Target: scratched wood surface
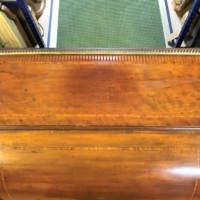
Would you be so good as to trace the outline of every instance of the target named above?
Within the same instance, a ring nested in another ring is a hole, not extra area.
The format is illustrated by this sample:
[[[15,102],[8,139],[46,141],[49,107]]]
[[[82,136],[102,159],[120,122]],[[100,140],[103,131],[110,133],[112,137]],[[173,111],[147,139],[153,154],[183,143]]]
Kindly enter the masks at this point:
[[[89,125],[128,126],[198,126],[200,122],[200,56],[158,55],[102,55],[64,55],[0,55],[0,125],[60,125],[85,126]]]
[[[173,133],[167,132],[111,131],[66,131],[22,131],[20,132],[12,131],[1,133],[0,142],[0,199],[7,200],[84,200],[131,200],[135,199],[142,200],[196,200],[200,199],[200,187],[199,183],[200,173],[200,136],[199,132],[186,131],[182,132],[178,131]]]

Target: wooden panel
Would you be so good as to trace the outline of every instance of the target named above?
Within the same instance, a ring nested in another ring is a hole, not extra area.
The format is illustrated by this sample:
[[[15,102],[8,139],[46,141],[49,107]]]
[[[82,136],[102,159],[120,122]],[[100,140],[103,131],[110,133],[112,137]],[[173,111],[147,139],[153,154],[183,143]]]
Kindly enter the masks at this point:
[[[89,125],[98,126],[187,126],[199,126],[200,122],[200,93],[199,89],[200,81],[200,56],[161,55],[80,55],[76,54],[72,55],[67,55],[65,51],[65,54],[51,55],[0,55],[0,125],[56,125],[85,126]]]
[[[21,132],[9,131],[6,133],[1,133],[0,142],[0,199],[7,200],[68,200],[76,199],[83,200],[130,200],[134,199],[143,200],[196,200],[200,198],[200,188],[199,184],[200,172],[200,136],[199,132],[153,132],[97,131],[43,131]]]
[[[199,184],[200,172],[200,78],[200,61],[199,50],[194,50],[194,55],[188,55],[187,50],[165,53],[162,49],[159,54],[147,52],[143,54],[139,52],[122,54],[118,53],[96,53],[50,52],[40,52],[36,50],[34,52],[0,52],[0,194],[0,200],[108,200],[163,200],[195,200],[200,199],[200,188]]]

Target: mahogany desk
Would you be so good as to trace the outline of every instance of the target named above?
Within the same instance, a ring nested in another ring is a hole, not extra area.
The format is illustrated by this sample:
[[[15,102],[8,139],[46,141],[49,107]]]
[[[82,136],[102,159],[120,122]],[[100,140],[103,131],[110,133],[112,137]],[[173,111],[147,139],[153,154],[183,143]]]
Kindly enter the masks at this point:
[[[8,51],[0,52],[0,195],[0,200],[144,200],[195,200],[200,199],[200,60],[200,50],[153,50],[149,51],[131,50],[92,50],[67,51],[57,50]]]

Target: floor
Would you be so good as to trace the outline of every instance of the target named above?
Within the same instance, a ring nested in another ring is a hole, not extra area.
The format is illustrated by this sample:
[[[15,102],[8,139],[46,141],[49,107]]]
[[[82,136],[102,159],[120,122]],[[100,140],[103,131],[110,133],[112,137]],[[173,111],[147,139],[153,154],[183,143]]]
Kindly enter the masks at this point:
[[[58,25],[59,7],[59,1],[61,0],[46,0],[47,2],[46,8],[44,13],[41,17],[39,21],[42,26],[43,26],[44,30],[44,41],[46,45],[47,48],[56,48],[57,46],[57,35]]]
[[[44,28],[45,31],[44,40],[47,48],[56,48],[58,47],[67,48],[67,46],[62,46],[59,40],[59,45],[58,42],[58,33],[59,13],[59,8],[61,1],[65,1],[63,0],[56,0],[58,1],[51,0],[47,0],[47,6],[45,12],[42,17],[41,16],[40,22]],[[172,9],[170,5],[171,4],[171,0],[158,0],[163,29],[163,32],[165,40],[165,45],[166,47],[170,47],[168,44],[167,40],[170,33],[179,31],[180,29],[180,20]],[[70,44],[68,48],[71,48],[72,44],[71,46]],[[79,48],[78,45],[77,48]]]

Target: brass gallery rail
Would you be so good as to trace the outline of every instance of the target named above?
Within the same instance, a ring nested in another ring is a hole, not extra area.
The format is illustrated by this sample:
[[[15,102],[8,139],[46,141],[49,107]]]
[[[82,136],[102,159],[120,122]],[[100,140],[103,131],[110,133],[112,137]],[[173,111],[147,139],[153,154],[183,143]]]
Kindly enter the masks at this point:
[[[0,200],[69,200],[73,199],[88,200],[172,200],[196,200],[200,198],[200,80],[200,50],[153,50],[149,51],[135,50],[65,50],[0,51]]]

